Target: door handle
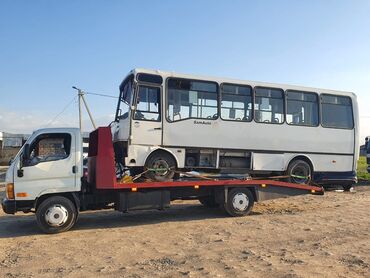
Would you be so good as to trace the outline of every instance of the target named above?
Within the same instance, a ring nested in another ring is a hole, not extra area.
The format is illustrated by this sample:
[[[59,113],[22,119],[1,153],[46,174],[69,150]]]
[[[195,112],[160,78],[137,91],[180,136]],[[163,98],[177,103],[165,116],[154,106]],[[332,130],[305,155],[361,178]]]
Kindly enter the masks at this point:
[[[154,128],[154,130],[162,130],[162,128],[160,127],[156,127],[158,128]]]
[[[73,166],[72,169],[72,173],[75,173],[73,174],[77,173],[77,166]]]

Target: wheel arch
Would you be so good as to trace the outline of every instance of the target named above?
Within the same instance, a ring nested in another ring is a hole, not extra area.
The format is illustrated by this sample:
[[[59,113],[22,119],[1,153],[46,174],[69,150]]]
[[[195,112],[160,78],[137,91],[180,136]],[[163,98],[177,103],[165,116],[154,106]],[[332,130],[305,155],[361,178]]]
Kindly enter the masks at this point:
[[[40,204],[47,199],[51,197],[57,196],[61,196],[66,198],[70,200],[75,206],[76,207],[76,211],[79,212],[80,208],[80,200],[77,193],[75,192],[65,192],[61,193],[50,193],[44,194],[38,197],[35,201],[34,208],[37,210]]]
[[[178,167],[179,163],[179,161],[177,157],[171,150],[159,147],[160,148],[157,148],[153,150],[149,153],[148,154],[145,159],[144,164],[145,165],[149,158],[153,155],[160,152],[165,152],[171,155],[174,159],[176,163],[176,167]]]
[[[285,166],[285,171],[287,171],[290,164],[294,161],[298,160],[302,160],[308,163],[311,168],[312,174],[314,171],[314,166],[312,161],[309,157],[305,155],[299,154],[300,155],[295,155],[290,158],[287,162]]]

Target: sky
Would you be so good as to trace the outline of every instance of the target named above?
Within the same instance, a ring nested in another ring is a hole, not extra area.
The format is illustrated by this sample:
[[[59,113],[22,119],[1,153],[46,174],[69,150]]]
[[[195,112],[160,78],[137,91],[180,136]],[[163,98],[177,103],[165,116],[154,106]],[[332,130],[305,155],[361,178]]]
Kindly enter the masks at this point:
[[[360,109],[360,130],[362,138],[370,133],[370,1],[314,1],[225,1],[212,0],[184,1],[157,0],[149,1],[87,1],[52,0],[38,1],[0,0],[0,131],[20,133],[29,133],[41,127],[68,126],[78,126],[78,106],[72,86],[76,86],[86,91],[118,96],[118,86],[130,70],[136,67],[158,69],[185,73],[280,83],[349,91],[357,93]],[[97,125],[107,125],[112,121],[116,106],[116,99],[88,95],[86,97]],[[87,115],[84,112],[84,130],[91,130]]]

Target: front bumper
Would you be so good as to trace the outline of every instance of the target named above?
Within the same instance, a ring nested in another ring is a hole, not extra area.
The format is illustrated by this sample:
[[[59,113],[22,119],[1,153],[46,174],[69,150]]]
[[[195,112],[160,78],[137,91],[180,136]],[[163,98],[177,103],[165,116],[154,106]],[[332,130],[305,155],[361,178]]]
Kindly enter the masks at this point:
[[[32,200],[21,200],[23,201],[17,200],[10,200],[6,198],[2,200],[2,208],[5,213],[10,214],[14,214],[18,211],[28,212],[32,210],[34,207],[34,201]]]
[[[16,201],[14,200],[9,200],[5,198],[4,200],[3,198],[2,204],[2,208],[5,213],[10,214],[15,214],[17,210],[16,209]]]

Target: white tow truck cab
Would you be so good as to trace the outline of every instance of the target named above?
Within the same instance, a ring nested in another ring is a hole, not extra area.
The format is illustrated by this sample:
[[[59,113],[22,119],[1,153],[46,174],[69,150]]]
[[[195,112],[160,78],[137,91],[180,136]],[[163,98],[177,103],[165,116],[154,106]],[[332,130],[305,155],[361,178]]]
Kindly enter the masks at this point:
[[[49,129],[41,129],[34,132],[13,160],[6,174],[7,194],[14,194],[14,203],[16,200],[18,208],[22,207],[25,211],[32,208],[32,202],[39,199],[43,196],[56,193],[79,192],[81,189],[81,178],[83,174],[82,155],[82,142],[80,130],[77,128],[51,128]],[[9,189],[14,188],[14,193]]]
[[[19,211],[36,213],[37,222],[42,231],[49,233],[55,233],[69,230],[75,224],[79,211],[109,208],[125,212],[142,209],[163,209],[169,207],[171,200],[180,199],[197,199],[206,206],[210,207],[221,206],[230,216],[240,216],[248,214],[252,209],[254,202],[274,198],[304,194],[323,194],[323,190],[319,187],[268,180],[222,179],[205,180],[195,179],[181,179],[177,181],[157,182],[132,182],[126,183],[117,179],[115,169],[115,156],[112,139],[111,128],[102,126],[90,134],[90,140],[88,162],[88,175],[84,174],[82,138],[80,130],[76,128],[61,128],[41,129],[34,132],[13,160],[6,174],[6,197],[2,202],[2,206],[5,213],[14,214]]]

